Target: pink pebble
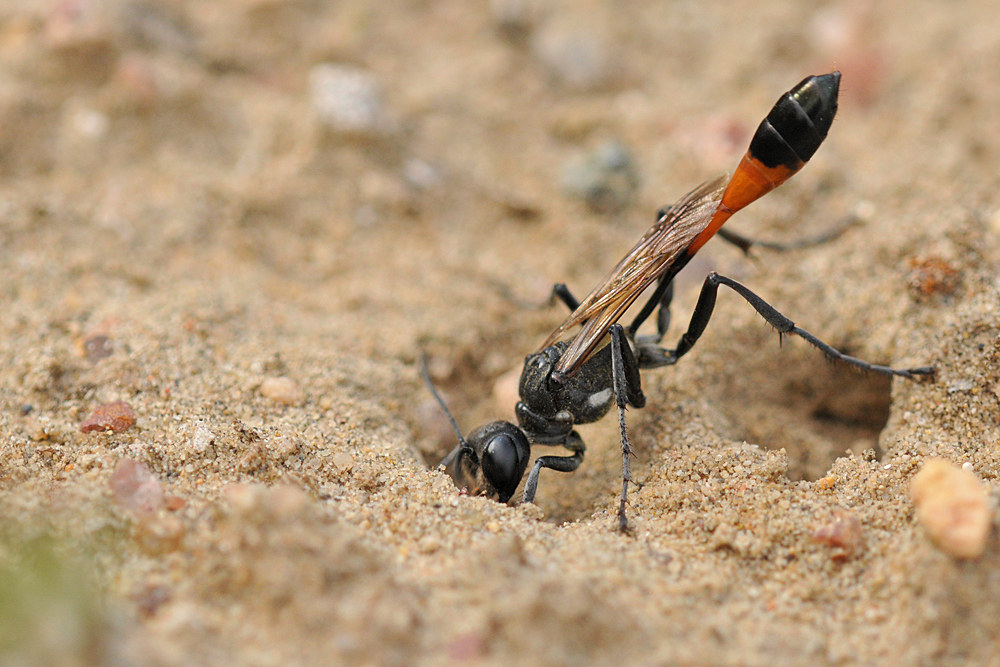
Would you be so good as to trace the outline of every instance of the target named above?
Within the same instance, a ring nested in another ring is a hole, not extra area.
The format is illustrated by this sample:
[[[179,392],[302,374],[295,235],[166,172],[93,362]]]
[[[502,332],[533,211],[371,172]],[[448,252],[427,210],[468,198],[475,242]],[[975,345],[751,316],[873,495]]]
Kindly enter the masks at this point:
[[[110,403],[99,405],[89,417],[81,424],[80,429],[84,433],[110,430],[116,432],[122,432],[133,426],[136,420],[136,416],[130,405],[123,401],[118,401]]]
[[[121,507],[139,516],[145,516],[157,513],[164,505],[164,495],[158,478],[143,464],[131,459],[123,459],[119,464],[110,478],[109,482],[115,502]]]

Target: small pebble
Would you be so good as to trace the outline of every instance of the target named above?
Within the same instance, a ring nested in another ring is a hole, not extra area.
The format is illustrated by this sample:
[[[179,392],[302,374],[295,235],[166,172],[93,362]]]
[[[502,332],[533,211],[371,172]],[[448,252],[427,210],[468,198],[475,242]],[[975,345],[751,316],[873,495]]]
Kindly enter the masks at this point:
[[[322,121],[333,130],[349,134],[354,133],[366,134],[379,132],[385,123],[381,86],[372,74],[358,67],[328,63],[315,65],[309,72],[309,81],[312,105]]]
[[[178,511],[186,506],[186,502],[183,497],[175,495],[168,495],[164,497],[164,503],[167,510],[172,511]]]
[[[569,194],[583,198],[594,211],[601,213],[612,213],[620,211],[628,205],[639,185],[639,179],[630,154],[627,148],[616,142],[609,142],[600,146],[595,150],[569,161],[563,168],[562,185]]]
[[[138,110],[149,110],[156,106],[163,96],[162,86],[158,83],[155,69],[151,61],[144,56],[134,53],[127,53],[120,59],[112,82],[113,98],[120,104],[127,108]]]
[[[472,631],[456,636],[448,643],[446,648],[449,658],[455,662],[461,662],[476,661],[483,658],[488,655],[488,643],[486,638],[479,632]]]
[[[946,388],[949,393],[955,393],[969,391],[975,388],[975,381],[968,379],[958,379],[960,380],[955,380],[948,383]]]
[[[354,458],[349,452],[339,451],[332,455],[331,462],[334,467],[338,472],[345,473],[350,471],[354,466]]]
[[[158,478],[143,464],[132,459],[125,458],[120,462],[109,480],[109,485],[116,503],[121,507],[140,517],[151,515],[159,511],[164,505],[164,495]]]
[[[194,431],[191,438],[191,446],[194,451],[200,454],[205,452],[215,441],[215,436],[211,429],[202,421],[195,422]]]
[[[117,401],[100,405],[93,412],[80,426],[80,430],[85,433],[96,431],[105,431],[122,432],[130,428],[135,424],[136,416],[130,405],[123,401]]]
[[[97,334],[89,336],[83,340],[82,345],[84,355],[90,362],[95,362],[101,359],[109,357],[113,351],[113,346],[109,337],[102,334]]]
[[[428,554],[436,552],[440,549],[440,541],[435,537],[431,535],[427,535],[420,539],[418,544],[418,548],[421,553]]]
[[[171,597],[170,589],[164,585],[153,585],[146,588],[135,596],[138,611],[143,618],[153,618],[162,605],[170,601]]]
[[[931,255],[923,258],[909,258],[908,265],[910,270],[907,277],[907,282],[912,295],[918,300],[927,301],[934,297],[946,297],[954,295],[962,285],[963,279],[963,272],[949,261],[937,255]]]
[[[67,123],[71,131],[80,137],[92,140],[102,139],[108,132],[110,125],[110,120],[107,115],[95,109],[83,108],[74,108],[68,114]]]
[[[911,481],[911,493],[916,509],[917,518],[935,544],[944,552],[956,558],[976,558],[983,554],[991,526],[991,513],[986,489],[974,474],[942,459],[929,459]]]
[[[855,554],[861,542],[861,524],[853,512],[837,507],[832,520],[817,527],[814,531],[812,537],[813,541],[822,544],[838,549],[840,553],[835,553],[833,557],[849,558]]]
[[[284,405],[296,405],[302,402],[303,398],[303,393],[299,385],[292,379],[285,377],[271,377],[265,379],[260,386],[260,393],[264,396]]]
[[[519,39],[530,33],[538,19],[541,8],[538,0],[491,0],[490,7],[494,19],[501,33],[511,39]]]
[[[407,183],[413,187],[422,191],[430,190],[439,185],[443,179],[439,169],[434,165],[424,160],[417,158],[410,158],[403,164],[403,175]]]
[[[605,46],[600,38],[584,30],[579,30],[553,22],[536,31],[531,45],[534,56],[547,67],[554,79],[571,89],[586,91],[598,88],[608,81],[610,68]]]
[[[814,486],[817,490],[826,491],[834,488],[839,483],[840,479],[837,475],[829,475],[820,479],[819,479],[814,482]]]
[[[154,617],[158,611],[163,605],[171,600],[171,591],[169,587],[165,585],[149,585],[134,596],[138,611],[141,617],[148,619]]]

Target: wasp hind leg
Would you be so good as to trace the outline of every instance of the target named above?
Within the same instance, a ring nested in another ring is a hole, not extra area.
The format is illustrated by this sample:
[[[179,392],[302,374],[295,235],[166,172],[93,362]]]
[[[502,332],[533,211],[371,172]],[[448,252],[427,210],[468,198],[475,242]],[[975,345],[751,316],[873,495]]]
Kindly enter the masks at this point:
[[[673,364],[691,349],[704,332],[714,310],[719,285],[725,285],[737,293],[746,301],[770,324],[778,330],[779,336],[789,334],[798,336],[821,351],[829,360],[849,364],[863,372],[874,372],[886,375],[910,378],[933,375],[934,367],[922,367],[906,369],[895,369],[887,366],[876,364],[842,353],[810,333],[796,326],[794,322],[779,312],[753,292],[739,282],[712,272],[705,280],[687,331],[683,335],[674,351],[660,348],[655,351],[664,366]],[[647,359],[652,358],[652,351],[642,350]]]
[[[795,250],[821,245],[836,239],[842,235],[846,230],[858,223],[857,216],[851,216],[847,220],[832,228],[816,236],[783,243],[765,241],[753,239],[726,228],[719,229],[717,235],[722,239],[738,248],[746,255],[752,257],[750,250],[754,247],[764,248],[779,252]]]

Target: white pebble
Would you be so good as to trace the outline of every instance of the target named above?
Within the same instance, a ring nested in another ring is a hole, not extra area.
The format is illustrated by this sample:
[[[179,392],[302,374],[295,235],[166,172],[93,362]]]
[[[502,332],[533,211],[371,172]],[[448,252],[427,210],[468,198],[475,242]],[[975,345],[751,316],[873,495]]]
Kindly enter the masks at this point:
[[[338,472],[345,473],[350,471],[354,466],[354,458],[349,452],[343,451],[338,451],[331,456],[331,461],[334,467]]]
[[[322,121],[333,130],[348,133],[374,133],[381,129],[384,122],[381,87],[373,75],[362,69],[353,66],[325,63],[314,66],[310,71],[309,81],[312,104]]]
[[[969,379],[963,379],[961,380],[956,380],[947,384],[947,391],[950,393],[954,393],[967,391],[971,391],[975,387],[975,383]]]
[[[72,126],[80,135],[92,139],[98,139],[102,138],[106,135],[110,125],[108,117],[103,113],[94,109],[84,108],[78,108],[72,112],[69,119]]]
[[[911,493],[916,509],[916,516],[934,543],[944,552],[956,558],[977,558],[983,553],[991,528],[991,512],[986,488],[973,473],[962,469],[943,459],[929,459],[911,481]]]
[[[199,420],[195,423],[194,432],[191,438],[191,445],[194,451],[198,453],[202,453],[206,451],[209,446],[213,443],[215,438],[214,434],[211,430],[204,422]]]
[[[260,394],[275,401],[287,405],[298,405],[303,399],[303,393],[298,384],[292,379],[285,377],[268,377],[260,384]]]

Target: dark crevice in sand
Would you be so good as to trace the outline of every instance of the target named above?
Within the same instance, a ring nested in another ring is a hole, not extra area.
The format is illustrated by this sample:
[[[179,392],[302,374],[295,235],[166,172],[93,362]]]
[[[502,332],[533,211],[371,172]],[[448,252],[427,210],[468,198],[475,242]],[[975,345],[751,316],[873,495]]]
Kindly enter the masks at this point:
[[[793,480],[814,480],[824,476],[836,458],[850,451],[856,454],[871,449],[877,450],[879,436],[889,418],[891,380],[875,374],[864,375],[809,354],[797,354],[794,360],[783,360],[770,355],[771,366],[769,382],[759,385],[759,369],[750,370],[747,376],[735,377],[718,399],[718,407],[735,425],[734,437],[772,450],[785,449],[789,460],[788,477]],[[756,386],[738,387],[753,382],[756,377]]]

